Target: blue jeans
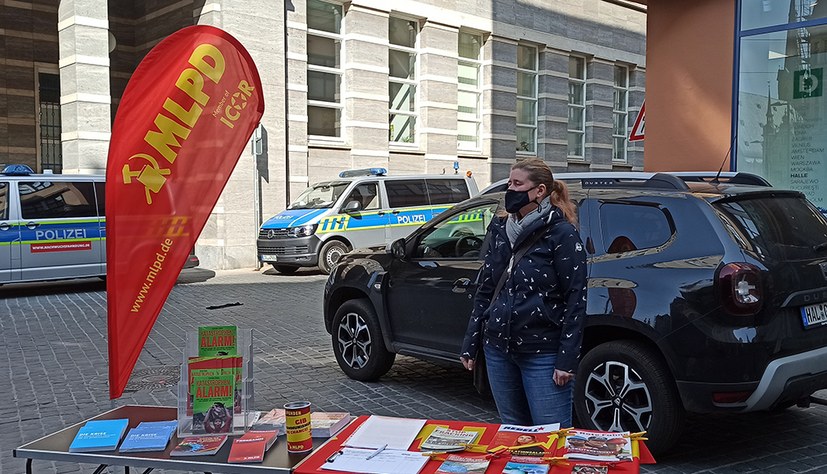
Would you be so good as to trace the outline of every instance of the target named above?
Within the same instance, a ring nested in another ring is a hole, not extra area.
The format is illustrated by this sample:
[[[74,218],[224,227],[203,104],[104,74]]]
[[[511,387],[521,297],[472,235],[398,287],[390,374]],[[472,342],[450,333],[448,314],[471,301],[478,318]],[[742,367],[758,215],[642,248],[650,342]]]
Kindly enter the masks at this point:
[[[553,380],[556,358],[556,353],[527,354],[510,352],[506,353],[498,349],[486,345],[484,349],[490,386],[503,424],[530,425],[560,423],[561,428],[572,427],[572,381],[561,387],[556,385]]]

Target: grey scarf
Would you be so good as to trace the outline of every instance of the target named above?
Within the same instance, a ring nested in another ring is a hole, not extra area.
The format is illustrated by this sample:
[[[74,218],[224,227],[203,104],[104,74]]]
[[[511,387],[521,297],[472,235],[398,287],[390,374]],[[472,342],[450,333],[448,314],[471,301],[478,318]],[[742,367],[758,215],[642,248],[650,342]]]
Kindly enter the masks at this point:
[[[550,201],[547,197],[540,201],[540,206],[526,215],[519,221],[516,214],[510,214],[507,219],[506,224],[506,232],[512,248],[513,248],[515,243],[525,228],[530,227],[530,224],[539,219],[543,218],[547,218],[550,213],[552,206]]]

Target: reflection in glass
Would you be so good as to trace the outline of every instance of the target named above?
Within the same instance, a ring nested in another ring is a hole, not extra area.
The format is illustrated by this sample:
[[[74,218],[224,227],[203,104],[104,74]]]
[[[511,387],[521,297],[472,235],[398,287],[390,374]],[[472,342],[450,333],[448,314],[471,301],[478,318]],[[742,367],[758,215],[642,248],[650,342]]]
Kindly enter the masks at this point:
[[[308,106],[308,134],[311,135],[336,137],[340,136],[340,124],[341,110],[337,108],[331,108],[312,106]]]
[[[416,54],[403,51],[389,50],[389,73],[391,77],[401,78],[411,80],[415,80],[415,66]]]
[[[324,2],[317,0],[307,0],[307,25],[308,29],[312,29],[324,31],[332,33],[339,33],[341,24],[342,12],[342,6]]]
[[[308,71],[308,99],[329,102],[337,102],[339,97],[340,91],[339,92],[341,78],[340,75],[316,71]]]
[[[340,40],[308,34],[307,39],[307,44],[308,64],[327,67],[337,68],[340,66],[339,62]]]

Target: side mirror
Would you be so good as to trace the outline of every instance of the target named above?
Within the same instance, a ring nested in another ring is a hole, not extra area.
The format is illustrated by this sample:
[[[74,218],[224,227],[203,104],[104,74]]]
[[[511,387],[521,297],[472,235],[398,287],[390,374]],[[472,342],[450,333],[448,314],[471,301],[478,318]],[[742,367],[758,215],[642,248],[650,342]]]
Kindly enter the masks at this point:
[[[354,200],[346,203],[346,204],[342,210],[346,213],[352,213],[359,212],[361,209],[361,205],[358,201]]]
[[[395,241],[388,245],[386,252],[390,254],[395,258],[402,260],[406,259],[405,239],[403,238]]]

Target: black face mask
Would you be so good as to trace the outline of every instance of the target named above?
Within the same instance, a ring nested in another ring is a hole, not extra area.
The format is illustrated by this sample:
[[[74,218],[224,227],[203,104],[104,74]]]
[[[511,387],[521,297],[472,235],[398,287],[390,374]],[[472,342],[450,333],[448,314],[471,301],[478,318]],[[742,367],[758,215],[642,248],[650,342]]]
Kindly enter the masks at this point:
[[[529,197],[528,192],[538,186],[536,186],[524,191],[520,191],[508,189],[505,195],[505,207],[506,211],[513,214],[517,212],[532,201]]]

